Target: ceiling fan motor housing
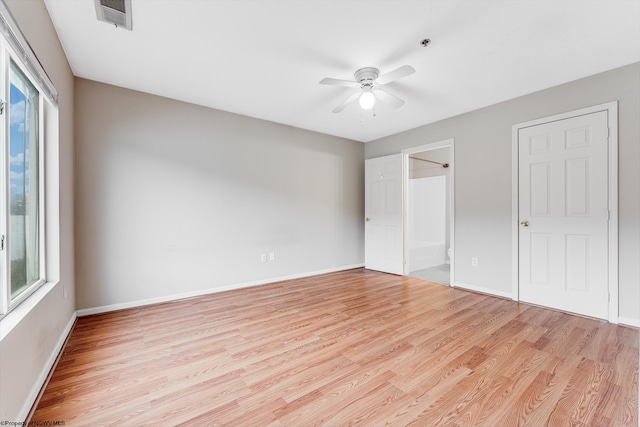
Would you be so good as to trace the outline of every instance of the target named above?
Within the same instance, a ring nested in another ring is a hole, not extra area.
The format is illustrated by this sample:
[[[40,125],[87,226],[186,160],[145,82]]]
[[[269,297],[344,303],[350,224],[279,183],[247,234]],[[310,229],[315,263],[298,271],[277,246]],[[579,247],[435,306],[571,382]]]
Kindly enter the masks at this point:
[[[374,82],[379,76],[379,70],[375,68],[371,67],[367,67],[357,70],[354,74],[355,78],[357,82],[358,82],[363,86],[372,86]]]

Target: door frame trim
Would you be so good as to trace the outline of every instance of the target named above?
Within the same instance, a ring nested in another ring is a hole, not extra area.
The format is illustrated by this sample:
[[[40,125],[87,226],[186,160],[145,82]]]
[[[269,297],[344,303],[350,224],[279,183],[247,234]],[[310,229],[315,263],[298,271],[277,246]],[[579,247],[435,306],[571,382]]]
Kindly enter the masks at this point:
[[[516,124],[512,126],[512,290],[513,300],[519,301],[519,212],[518,208],[519,194],[519,152],[518,135],[520,129],[598,112],[606,111],[609,131],[608,144],[608,206],[610,215],[608,225],[608,286],[609,290],[608,321],[615,324],[619,323],[618,314],[619,294],[618,271],[618,100],[597,105]]]
[[[449,196],[450,200],[449,211],[449,232],[451,253],[450,260],[450,287],[454,287],[455,267],[455,244],[454,233],[455,227],[454,223],[455,203],[454,193],[455,183],[455,165],[454,148],[455,138],[451,138],[401,150],[403,157],[403,191],[403,275],[409,275],[408,266],[408,246],[409,242],[408,229],[408,198],[409,176],[409,156],[416,153],[449,147],[449,164],[450,192]]]

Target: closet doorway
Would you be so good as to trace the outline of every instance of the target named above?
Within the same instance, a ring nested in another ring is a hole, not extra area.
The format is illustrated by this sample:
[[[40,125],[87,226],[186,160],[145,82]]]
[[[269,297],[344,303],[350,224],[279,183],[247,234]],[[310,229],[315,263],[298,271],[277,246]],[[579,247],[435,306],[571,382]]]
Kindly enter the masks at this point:
[[[434,282],[450,285],[454,283],[454,252],[453,178],[454,140],[450,139],[403,150],[404,162],[404,242],[404,274]]]

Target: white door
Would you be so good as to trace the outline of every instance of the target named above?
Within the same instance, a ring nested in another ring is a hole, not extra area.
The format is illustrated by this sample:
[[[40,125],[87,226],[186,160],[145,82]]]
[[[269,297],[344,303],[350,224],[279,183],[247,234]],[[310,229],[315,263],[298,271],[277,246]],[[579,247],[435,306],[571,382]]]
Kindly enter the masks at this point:
[[[402,154],[388,156],[366,160],[365,165],[365,268],[399,275],[403,275],[403,233],[402,172],[403,166]]]
[[[607,111],[594,113],[520,129],[518,134],[519,154],[519,284],[520,300],[602,319],[608,318],[608,140]]]

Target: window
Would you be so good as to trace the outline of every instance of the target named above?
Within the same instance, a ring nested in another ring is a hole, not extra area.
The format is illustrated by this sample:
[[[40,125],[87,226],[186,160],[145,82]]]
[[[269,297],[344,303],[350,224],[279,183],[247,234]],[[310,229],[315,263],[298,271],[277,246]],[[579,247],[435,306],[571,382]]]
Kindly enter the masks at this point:
[[[10,267],[7,272],[10,285],[10,301],[14,299],[44,278],[40,268],[40,234],[39,196],[40,192],[39,169],[39,160],[40,144],[38,118],[40,114],[39,92],[14,62],[10,60],[9,94],[7,112],[9,125],[7,130],[8,158],[8,167],[9,171],[8,188],[9,221],[6,236]]]
[[[0,1],[0,25],[0,48],[0,317],[11,311],[46,282],[45,235],[45,150],[47,142],[45,136],[50,137],[52,132],[45,130],[45,115],[51,115],[57,122],[57,96],[52,85],[7,11],[4,4]]]

